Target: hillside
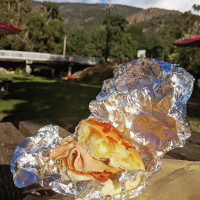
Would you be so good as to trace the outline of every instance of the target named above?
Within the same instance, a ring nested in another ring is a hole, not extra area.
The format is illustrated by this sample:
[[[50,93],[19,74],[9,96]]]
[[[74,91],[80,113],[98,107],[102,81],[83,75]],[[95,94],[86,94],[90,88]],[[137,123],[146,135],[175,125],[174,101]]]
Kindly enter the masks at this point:
[[[95,4],[73,3],[59,3],[59,9],[60,13],[63,18],[65,23],[68,27],[81,26],[85,28],[89,31],[93,30],[97,26],[101,25],[108,11],[108,4]],[[138,23],[151,20],[152,18],[164,15],[178,15],[182,12],[156,8],[146,9],[145,9],[123,5],[112,4],[112,8],[110,12],[120,14],[127,18],[130,24]],[[33,0],[33,8],[34,10],[38,10],[41,3],[39,2],[34,2]]]
[[[105,17],[107,13],[107,9],[108,5],[106,4],[91,4],[71,3],[63,3],[59,5],[60,9],[60,12],[64,19],[66,24],[71,27],[73,26],[77,26],[77,25],[85,27],[86,29],[91,30],[95,27],[102,24]],[[114,5],[112,8],[112,13],[117,13],[122,15],[126,17],[128,16],[128,13],[134,14],[141,10],[140,8],[118,5]]]
[[[59,3],[59,9],[60,13],[63,18],[65,23],[68,27],[81,26],[85,28],[89,31],[93,30],[95,26],[96,27],[102,24],[105,17],[108,12],[108,4],[94,4],[74,3]],[[142,8],[139,8],[122,5],[113,5],[111,11],[113,13],[121,14],[122,15],[126,17],[127,17],[142,10]],[[32,5],[33,3],[33,8],[34,10],[38,10],[41,3],[39,2],[34,2],[33,0]]]
[[[131,15],[127,17],[127,19],[129,22],[129,24],[134,24],[142,22],[145,22],[151,20],[152,18],[164,16],[169,15],[180,15],[181,13],[181,12],[173,10],[168,10],[156,8],[148,8],[150,9],[145,9]]]

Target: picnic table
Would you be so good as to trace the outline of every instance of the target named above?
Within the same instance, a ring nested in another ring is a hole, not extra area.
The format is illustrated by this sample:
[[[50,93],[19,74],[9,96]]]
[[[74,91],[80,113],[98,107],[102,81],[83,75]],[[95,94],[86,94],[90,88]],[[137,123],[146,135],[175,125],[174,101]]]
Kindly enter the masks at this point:
[[[147,188],[137,197],[133,200],[169,200],[199,200],[200,198],[200,133],[194,132],[187,142],[184,148],[178,148],[168,153],[163,160],[162,168],[153,175],[150,179]],[[0,199],[10,200],[12,199],[16,200],[21,199],[25,200],[50,199],[65,199],[69,200],[74,198],[71,196],[65,196],[49,191],[41,193],[41,196],[35,196],[30,194],[24,193],[24,189],[17,188],[14,184],[12,175],[10,171],[10,165],[16,146],[22,142],[25,137],[33,136],[37,133],[38,129],[48,124],[59,125],[59,132],[61,137],[66,137],[72,132],[80,120],[77,118],[66,118],[68,119],[45,120],[23,121],[19,122],[19,130],[12,123],[8,122],[0,123],[0,134],[1,138],[0,145]]]

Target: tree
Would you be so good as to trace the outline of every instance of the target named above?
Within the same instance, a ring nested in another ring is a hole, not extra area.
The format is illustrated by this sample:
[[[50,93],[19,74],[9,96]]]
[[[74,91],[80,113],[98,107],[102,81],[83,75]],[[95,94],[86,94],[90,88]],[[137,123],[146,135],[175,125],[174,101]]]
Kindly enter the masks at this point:
[[[150,33],[152,34],[148,34],[147,39],[146,48],[147,46],[147,57],[155,58],[159,59],[163,59],[164,49],[164,43],[161,37],[158,35],[154,33]]]
[[[129,57],[127,58],[132,59],[136,56],[137,44],[137,42],[132,40],[132,38],[130,34],[128,33],[124,33],[121,37],[120,41],[112,45],[112,40],[111,43],[112,48],[110,49],[110,53],[111,57],[117,58],[120,62],[124,57]]]
[[[44,37],[44,43],[46,48],[46,52],[52,53],[61,54],[63,50],[63,40],[65,33],[65,28],[63,22],[58,19],[53,19],[47,24],[45,24],[44,29],[44,34],[43,39]]]
[[[5,21],[5,23],[9,23],[10,25],[18,27],[22,29],[23,29],[26,27],[27,17],[32,10],[32,4],[30,0],[14,0],[16,1],[10,0],[4,0],[6,1],[1,1],[1,9],[0,7],[1,13],[1,17],[2,15]]]
[[[42,4],[41,10],[44,16],[47,20],[46,23],[50,23],[48,22],[54,19],[57,19],[62,20],[62,17],[60,16],[58,4],[54,2],[46,1],[45,0]]]
[[[111,14],[110,16],[106,16],[105,20],[103,22],[104,25],[107,25],[109,21],[109,23],[111,28],[114,27],[119,27],[121,31],[124,31],[122,32],[126,31],[128,25],[128,21],[121,15],[117,14]]]
[[[88,34],[84,28],[80,27],[75,27],[68,31],[67,38],[67,46],[66,48],[67,54],[71,55],[75,55],[82,56],[84,55],[84,51],[85,45],[91,41],[90,35]]]
[[[124,57],[129,57],[127,58],[134,59],[132,58],[136,57],[137,54],[138,42],[132,39],[131,35],[129,33],[125,33],[122,38],[121,46],[120,49],[123,49],[123,54],[121,56],[121,60]]]
[[[101,53],[99,50],[98,52],[94,43],[87,43],[84,48],[84,56],[91,57],[101,57]]]
[[[106,30],[105,26],[100,26],[96,28],[92,31],[91,37],[92,41],[92,43],[93,43],[95,47],[95,51],[94,55],[97,55],[94,57],[105,57],[106,41]]]
[[[183,24],[182,25],[182,35],[184,36],[186,34],[198,34],[200,30],[200,17],[198,15],[194,15],[190,12],[192,11],[188,11],[188,12],[183,13],[184,19],[185,19]]]
[[[173,53],[169,56],[171,60],[175,63],[178,63],[180,66],[185,68],[186,69],[196,77],[197,80],[200,76],[200,69],[199,71],[200,63],[200,55],[199,48],[197,47],[175,47],[175,49]]]
[[[58,53],[62,53],[63,45],[63,39],[66,32],[66,28],[62,19],[59,13],[58,4],[50,2],[43,2],[41,8],[42,12],[38,13],[32,11],[32,6],[30,0],[6,0],[1,4],[0,11],[0,19],[5,19],[4,23],[9,22],[8,24],[15,26],[22,29],[21,33],[17,35],[9,35],[2,39],[1,40],[0,47],[4,49],[22,50],[31,51],[41,52]]]
[[[130,34],[127,33],[128,22],[123,16],[116,14],[110,14],[112,15],[106,17],[103,23],[103,24],[107,26],[107,30],[106,28],[107,34],[107,51],[105,54],[105,58],[106,60],[108,56],[110,56],[119,60],[120,60],[125,56],[131,58],[132,58],[135,56],[136,48],[136,42],[133,41]],[[129,49],[129,53],[128,53],[127,49]]]
[[[2,39],[6,42],[0,41],[3,43],[8,45],[2,48],[7,49],[25,50],[26,46],[29,46],[28,40],[27,35],[28,37],[27,23],[29,19],[29,17],[32,11],[32,5],[30,0],[14,0],[16,1],[11,0],[7,0],[5,1],[1,1],[0,12],[0,18],[2,22],[7,23],[12,26],[18,27],[22,30],[23,30],[20,34],[14,35],[10,35]]]
[[[196,78],[197,80],[200,76],[200,68],[199,70],[200,64],[200,56],[199,47],[174,47],[173,51],[172,52],[169,56],[170,59],[174,62],[179,64],[183,67],[190,71]],[[182,40],[199,33],[200,29],[200,16],[198,15],[194,15],[190,12],[186,12],[182,15],[186,18],[185,19],[182,29],[182,33],[183,33],[182,37],[176,39],[178,40]],[[198,5],[194,4],[193,7],[195,11],[200,11],[200,5]]]
[[[46,47],[44,43],[44,32],[45,20],[41,15],[35,14],[31,16],[27,25],[28,27],[28,37],[30,41],[29,43],[31,43],[30,47],[30,51],[43,52],[47,51],[46,50]]]
[[[147,37],[145,33],[143,32],[142,27],[143,26],[135,25],[131,25],[130,27],[129,25],[127,32],[130,33],[133,40],[137,41],[138,45],[138,49],[145,49],[146,47],[146,42],[147,38],[145,37]]]
[[[196,4],[195,5],[194,3],[193,8],[195,11],[200,11],[200,5]]]

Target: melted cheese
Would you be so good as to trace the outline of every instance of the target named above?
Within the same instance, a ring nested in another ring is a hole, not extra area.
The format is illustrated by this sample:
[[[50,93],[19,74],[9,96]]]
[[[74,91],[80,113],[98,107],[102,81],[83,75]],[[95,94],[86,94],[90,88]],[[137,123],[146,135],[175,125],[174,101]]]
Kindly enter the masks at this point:
[[[138,151],[123,137],[121,135],[119,131],[111,125],[107,123],[100,122],[95,118],[89,118],[89,119],[81,121],[77,129],[78,135],[78,143],[85,147],[91,155],[95,158],[99,160],[109,161],[108,165],[113,167],[120,168],[124,170],[128,170],[141,169],[145,170],[144,164]]]

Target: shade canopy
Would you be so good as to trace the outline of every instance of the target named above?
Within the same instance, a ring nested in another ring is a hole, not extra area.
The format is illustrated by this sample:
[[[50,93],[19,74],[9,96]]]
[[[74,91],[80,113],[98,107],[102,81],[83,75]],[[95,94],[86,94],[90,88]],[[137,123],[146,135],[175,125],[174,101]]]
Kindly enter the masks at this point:
[[[1,35],[14,34],[18,34],[21,30],[15,27],[10,26],[6,24],[0,22],[0,37]]]
[[[195,35],[191,37],[187,38],[183,40],[180,40],[174,43],[174,45],[182,47],[200,47],[200,34],[196,35]]]

